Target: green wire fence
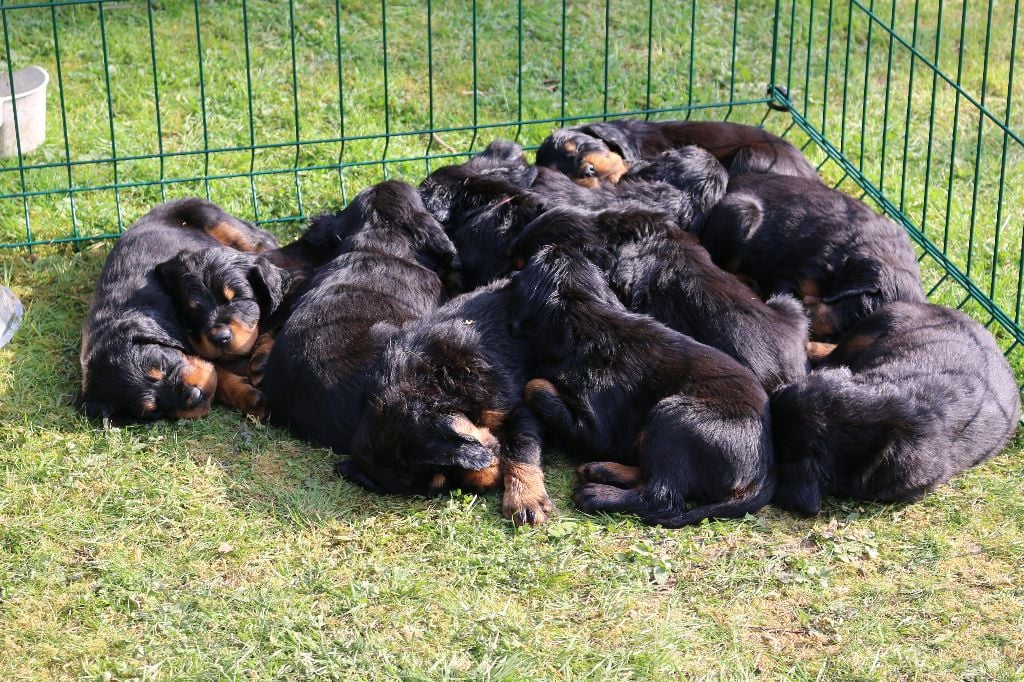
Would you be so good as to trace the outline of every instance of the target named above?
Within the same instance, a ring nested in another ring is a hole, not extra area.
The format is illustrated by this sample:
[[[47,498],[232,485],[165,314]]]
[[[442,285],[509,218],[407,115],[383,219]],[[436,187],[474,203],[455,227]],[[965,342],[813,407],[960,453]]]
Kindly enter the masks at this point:
[[[354,192],[387,176],[416,182],[438,165],[459,161],[497,137],[516,139],[530,149],[558,125],[628,116],[727,120],[764,126],[799,143],[829,182],[872,203],[904,226],[921,251],[923,273],[934,300],[968,309],[988,324],[1009,351],[1021,344],[1022,246],[1024,115],[1012,106],[1022,87],[1015,78],[1021,0],[730,0],[623,0],[546,2],[455,0],[69,0],[0,2],[3,31],[2,74],[39,64],[50,73],[47,139],[39,149],[23,154],[14,116],[18,155],[0,160],[0,247],[81,249],[84,243],[114,237],[155,202],[182,195],[204,195],[243,217],[293,235],[307,215],[342,205]]]

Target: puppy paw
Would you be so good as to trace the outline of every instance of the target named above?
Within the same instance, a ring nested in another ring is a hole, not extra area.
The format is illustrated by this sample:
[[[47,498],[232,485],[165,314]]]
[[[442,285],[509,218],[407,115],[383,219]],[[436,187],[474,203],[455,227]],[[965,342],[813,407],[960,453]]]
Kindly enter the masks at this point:
[[[266,398],[263,392],[257,388],[250,385],[244,389],[244,395],[242,399],[242,404],[238,406],[241,411],[246,414],[261,420],[266,418],[268,412],[268,408]]]
[[[514,462],[507,462],[504,467],[503,475],[505,487],[502,504],[502,514],[516,525],[538,525],[548,520],[554,508],[545,488],[543,473],[539,466]]]
[[[637,494],[635,490],[616,487],[599,483],[583,483],[575,487],[573,491],[573,499],[577,507],[582,511],[589,513],[600,511],[624,511],[630,501],[636,498]]]
[[[613,462],[591,462],[579,466],[576,470],[576,474],[579,480],[584,483],[601,483],[621,488],[633,488],[642,482],[641,470],[637,467],[629,466]]]
[[[216,392],[216,398],[221,402],[237,409],[246,414],[262,419],[266,418],[268,406],[265,395],[247,379],[218,368],[218,382]]]
[[[248,374],[249,380],[252,385],[257,387],[261,385],[269,357],[274,342],[274,338],[270,333],[266,333],[259,336],[252,348],[250,360],[248,367]]]

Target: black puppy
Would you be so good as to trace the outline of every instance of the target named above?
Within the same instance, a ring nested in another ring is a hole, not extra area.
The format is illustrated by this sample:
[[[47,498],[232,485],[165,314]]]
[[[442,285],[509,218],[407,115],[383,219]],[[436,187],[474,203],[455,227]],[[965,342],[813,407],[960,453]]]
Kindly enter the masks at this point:
[[[511,250],[514,265],[520,269],[542,247],[555,244],[578,250],[603,269],[613,290],[630,311],[649,314],[669,327],[730,355],[752,372],[768,393],[807,374],[807,319],[799,302],[787,295],[774,296],[766,303],[735,277],[717,267],[694,235],[684,231],[662,213],[642,209],[610,210],[595,214],[562,208],[545,213],[527,226]]]
[[[512,286],[504,280],[455,299],[422,319],[408,324],[388,342],[367,392],[368,404],[351,446],[352,458],[339,467],[344,476],[379,492],[426,494],[452,487],[480,491],[504,484],[502,514],[518,525],[543,523],[552,512],[541,467],[540,423],[523,402],[523,388],[527,380],[528,346],[523,340],[510,337],[508,312]]]
[[[151,210],[120,237],[105,262],[84,327],[81,353],[82,383],[77,405],[90,419],[108,419],[116,423],[154,420],[160,418],[191,418],[206,415],[218,384],[214,367],[197,355],[177,317],[173,298],[157,274],[157,266],[183,250],[219,249],[226,245],[238,249],[263,250],[277,246],[271,235],[235,218],[208,201],[192,198],[165,203]]]
[[[580,482],[573,497],[583,511],[616,511],[636,513],[647,523],[675,527],[696,523],[707,517],[737,517],[757,510],[770,501],[774,487],[770,420],[767,395],[750,372],[725,354],[666,327],[651,318],[627,311],[607,286],[599,269],[578,252],[551,248],[542,250],[515,279],[514,319],[536,352],[540,378],[526,384],[525,399],[573,457],[596,460],[579,468]]]
[[[888,304],[854,326],[817,370],[772,397],[778,471],[778,483],[774,500],[778,506],[805,514],[818,514],[824,495],[888,502],[912,502],[964,470],[1001,452],[1015,431],[1020,417],[1020,394],[1013,372],[991,335],[981,325],[960,312],[932,305],[899,302]]]
[[[627,119],[558,129],[543,141],[537,151],[537,164],[557,169],[584,186],[598,187],[602,180],[616,183],[632,168],[669,150],[694,145],[711,152],[727,169],[731,177],[749,174],[778,174],[818,180],[816,170],[794,145],[758,127],[725,122],[649,121]]]
[[[894,301],[925,302],[917,260],[905,231],[852,197],[811,180],[769,175],[754,175],[731,179],[727,195],[720,201],[697,232],[717,265],[750,279],[763,295],[788,293],[802,300],[810,315],[812,340],[836,340],[853,324],[886,303]]]
[[[345,454],[363,408],[368,371],[383,347],[383,328],[372,329],[378,321],[397,325],[421,317],[445,300],[440,274],[458,266],[455,249],[437,222],[427,213],[414,188],[397,181],[386,181],[362,192],[343,210],[344,220],[359,224],[341,242],[341,254],[318,271],[277,336],[268,357],[262,387],[268,401],[270,422],[290,428],[297,436]]]

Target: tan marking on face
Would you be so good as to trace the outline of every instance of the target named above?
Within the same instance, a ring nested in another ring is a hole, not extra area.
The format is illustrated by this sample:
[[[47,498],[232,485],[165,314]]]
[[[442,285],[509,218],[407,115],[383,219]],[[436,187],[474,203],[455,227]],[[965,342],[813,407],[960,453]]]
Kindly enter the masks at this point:
[[[808,307],[808,311],[810,316],[810,336],[812,340],[818,340],[833,336],[836,328],[834,317],[830,305],[819,303]]]
[[[210,408],[209,402],[206,402],[190,410],[180,411],[174,414],[174,417],[178,419],[195,419],[204,417],[209,414]]]
[[[807,354],[809,361],[813,364],[819,363],[827,357],[836,348],[836,344],[821,342],[809,341],[807,344]]]
[[[161,381],[164,377],[164,373],[162,369],[158,367],[153,367],[147,371],[147,376],[151,379],[155,381]]]
[[[265,397],[262,392],[253,386],[246,378],[233,373],[221,367],[216,367],[216,374],[217,381],[216,390],[216,400],[237,409],[244,413],[261,419],[266,416],[267,409]]]
[[[150,400],[144,402],[142,406],[145,413],[154,412],[157,408],[157,404],[154,401]]]
[[[196,418],[204,416],[209,412],[211,402],[217,387],[217,376],[214,366],[205,360],[196,356],[184,355],[185,370],[181,374],[183,384],[200,388],[206,397],[203,403],[189,410],[179,411],[173,415],[177,418]]]
[[[236,293],[229,285],[225,284],[222,292],[224,297],[226,301],[230,302],[236,297]]]
[[[588,164],[592,165],[596,172],[598,179],[616,183],[628,170],[628,166],[620,155],[614,152],[608,151],[606,152],[593,152],[586,154],[581,158],[580,167],[580,172]]]
[[[584,177],[580,178],[576,178],[575,183],[583,187],[591,189],[595,189],[600,186],[600,182],[599,178],[595,177]]]
[[[232,319],[228,322],[228,326],[232,334],[232,339],[226,347],[224,353],[232,355],[244,355],[249,353],[255,344],[258,337],[258,325],[248,325],[240,321]]]
[[[571,141],[566,141],[563,146],[563,151],[567,154],[572,155],[576,153],[578,148],[575,143]]]
[[[502,510],[504,516],[513,520],[516,525],[537,525],[547,520],[554,508],[546,491],[543,471],[539,466],[515,462],[505,461],[502,468],[504,487]]]
[[[477,426],[464,415],[458,414],[451,419],[451,426],[452,430],[461,435],[470,439],[475,440],[485,447],[489,448],[493,448],[497,446],[497,440],[487,427],[482,428]]]
[[[197,337],[189,337],[191,344],[196,350],[200,357],[211,360],[220,358],[224,352],[222,348],[217,347],[212,344],[206,335],[201,335]]]
[[[540,378],[529,380],[524,388],[524,396],[527,401],[530,401],[535,393],[540,392],[546,392],[554,395],[559,396],[558,390],[550,381]]]

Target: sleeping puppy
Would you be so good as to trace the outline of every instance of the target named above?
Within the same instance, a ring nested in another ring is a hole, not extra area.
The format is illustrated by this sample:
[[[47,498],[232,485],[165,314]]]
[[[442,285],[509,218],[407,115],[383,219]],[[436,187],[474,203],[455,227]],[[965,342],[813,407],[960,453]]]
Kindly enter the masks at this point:
[[[598,187],[602,181],[617,182],[632,168],[669,150],[694,145],[710,152],[728,169],[730,177],[751,174],[777,174],[817,180],[818,176],[814,168],[796,147],[787,141],[758,127],[725,122],[649,121],[627,119],[558,129],[543,141],[537,151],[536,165],[554,168],[586,187]]]
[[[515,279],[514,321],[535,350],[539,377],[526,384],[526,401],[572,456],[592,461],[577,469],[581,480],[574,491],[574,499],[581,510],[631,512],[647,523],[675,527],[697,523],[708,517],[740,517],[769,503],[774,487],[770,420],[767,395],[750,372],[728,356],[668,328],[649,317],[628,312],[609,289],[599,269],[578,252],[549,247],[541,251]]]
[[[802,378],[807,373],[807,319],[799,302],[787,295],[778,295],[765,302],[732,275],[715,266],[695,236],[684,231],[665,215],[645,209],[608,210],[597,214],[568,209],[548,211],[528,225],[510,251],[514,266],[521,269],[536,252],[551,244],[580,251],[604,271],[614,292],[629,310],[650,315],[671,328],[730,355],[751,371],[769,393],[780,386]]]
[[[339,471],[349,479],[378,492],[429,494],[456,487],[478,492],[504,485],[502,514],[518,525],[543,523],[554,509],[544,487],[539,423],[523,401],[523,387],[527,381],[528,344],[510,336],[508,315],[511,286],[506,279],[455,299],[422,319],[408,324],[390,339],[367,390],[368,404],[351,446],[351,459],[339,465]]]
[[[157,273],[174,299],[178,318],[192,346],[202,358],[216,362],[218,369],[218,390],[229,403],[245,413],[260,417],[264,416],[266,401],[249,375],[249,364],[261,332],[265,333],[275,313],[280,311],[289,284],[289,274],[271,263],[264,255],[245,253],[222,247],[196,251],[185,251],[157,266]],[[270,350],[260,345],[264,354]]]
[[[803,380],[781,390],[772,399],[778,473],[775,505],[804,514],[818,514],[824,495],[892,503],[914,501],[961,472],[1001,452],[1013,434],[1020,417],[1020,394],[1013,372],[991,335],[978,323],[958,311],[922,303],[895,302],[886,305],[854,325],[818,368]]]
[[[235,218],[208,201],[192,198],[165,203],[151,210],[120,237],[105,262],[84,327],[81,353],[82,383],[76,405],[91,419],[107,419],[116,424],[164,418],[192,418],[207,415],[218,384],[214,366],[197,355],[178,319],[172,294],[164,287],[156,266],[183,250],[221,249],[225,246],[259,252],[277,245],[271,235]]]
[[[277,336],[268,357],[261,387],[267,397],[270,422],[288,428],[298,437],[345,454],[362,411],[368,372],[386,341],[385,327],[373,328],[379,321],[398,326],[431,311],[445,299],[440,274],[458,266],[455,249],[437,222],[427,213],[414,188],[397,181],[387,181],[361,192],[344,210],[345,218],[359,225],[341,241],[341,254],[318,271]]]
[[[896,301],[925,302],[925,296],[920,281],[918,263],[906,232],[852,197],[811,180],[769,175],[752,175],[730,180],[728,194],[716,205],[697,234],[717,265],[750,280],[762,295],[791,294],[802,300],[811,318],[811,340],[833,341],[845,333],[853,324],[886,303]]]
[[[458,251],[461,265],[460,281],[453,283],[464,291],[469,291],[510,274],[507,255],[511,241],[525,225],[543,210],[539,201],[528,191],[497,176],[479,174],[465,165],[439,168],[420,185],[420,192],[425,204],[441,224]]]

